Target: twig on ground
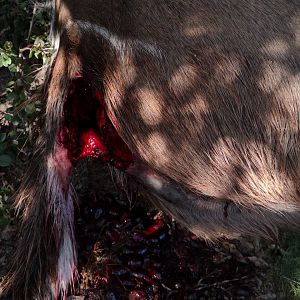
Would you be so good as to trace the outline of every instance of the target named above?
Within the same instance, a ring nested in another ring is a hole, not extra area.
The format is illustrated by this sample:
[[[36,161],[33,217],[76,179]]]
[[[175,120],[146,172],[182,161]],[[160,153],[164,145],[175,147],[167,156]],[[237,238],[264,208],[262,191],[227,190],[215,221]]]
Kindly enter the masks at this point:
[[[198,291],[213,287],[215,287],[230,283],[240,281],[245,279],[249,276],[244,276],[240,278],[231,279],[229,280],[225,280],[213,283],[214,284],[210,284],[204,285],[203,283],[203,286],[199,287],[197,287],[194,289]]]
[[[34,6],[32,16],[30,23],[29,31],[28,33],[27,40],[29,43],[29,41],[32,31],[34,21],[37,10],[37,6],[35,3]]]

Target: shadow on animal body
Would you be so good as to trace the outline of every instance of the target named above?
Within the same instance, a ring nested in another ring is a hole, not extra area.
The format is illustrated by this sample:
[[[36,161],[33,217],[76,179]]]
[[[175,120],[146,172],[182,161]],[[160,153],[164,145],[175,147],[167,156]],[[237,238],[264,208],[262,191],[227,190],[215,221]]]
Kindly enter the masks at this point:
[[[218,239],[223,235],[246,234],[268,238],[276,236],[278,227],[299,228],[299,105],[300,71],[299,42],[300,4],[296,1],[271,0],[257,3],[242,1],[237,5],[234,0],[210,1],[111,1],[88,1],[83,5],[81,1],[56,0],[53,4],[53,18],[52,33],[56,44],[55,54],[44,85],[45,117],[42,134],[37,144],[35,158],[24,179],[16,198],[16,206],[22,217],[19,239],[11,270],[2,284],[2,295],[15,299],[25,299],[33,297],[38,299],[65,298],[76,277],[76,254],[73,228],[74,194],[69,179],[73,167],[80,158],[90,156],[126,173],[156,196],[156,204],[200,237],[210,241]]]

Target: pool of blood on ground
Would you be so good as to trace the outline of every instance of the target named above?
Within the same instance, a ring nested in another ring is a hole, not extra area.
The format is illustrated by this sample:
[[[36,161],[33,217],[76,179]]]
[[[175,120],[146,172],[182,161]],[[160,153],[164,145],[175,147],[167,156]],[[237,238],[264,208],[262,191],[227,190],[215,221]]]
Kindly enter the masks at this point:
[[[119,169],[126,169],[133,163],[134,159],[133,155],[126,144],[119,135],[107,114],[104,96],[102,92],[93,88],[91,84],[86,82],[82,77],[78,77],[72,82],[68,92],[67,99],[64,106],[64,122],[60,134],[59,141],[64,147],[68,149],[68,154],[71,162],[74,164],[80,159],[86,157],[91,157],[105,163],[109,163]]]

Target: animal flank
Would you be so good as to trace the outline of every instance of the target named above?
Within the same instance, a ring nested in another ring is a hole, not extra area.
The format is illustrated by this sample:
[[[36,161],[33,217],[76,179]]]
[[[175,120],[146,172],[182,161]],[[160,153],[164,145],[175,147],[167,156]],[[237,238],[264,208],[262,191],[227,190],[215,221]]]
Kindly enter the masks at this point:
[[[300,77],[300,2],[283,0],[240,1],[230,0],[209,1],[203,0],[167,0],[163,1],[55,0],[53,4],[52,33],[55,49],[41,98],[45,104],[45,118],[41,136],[37,143],[34,162],[30,165],[16,198],[16,206],[22,217],[19,239],[11,269],[2,286],[2,295],[8,299],[50,299],[65,298],[76,280],[76,251],[73,225],[75,196],[70,181],[72,170],[80,158],[90,156],[133,178],[153,196],[155,204],[201,238],[211,242],[226,236],[248,235],[276,238],[280,227],[299,229],[300,221],[299,173],[300,159]],[[28,245],[28,251],[24,251],[24,245]]]

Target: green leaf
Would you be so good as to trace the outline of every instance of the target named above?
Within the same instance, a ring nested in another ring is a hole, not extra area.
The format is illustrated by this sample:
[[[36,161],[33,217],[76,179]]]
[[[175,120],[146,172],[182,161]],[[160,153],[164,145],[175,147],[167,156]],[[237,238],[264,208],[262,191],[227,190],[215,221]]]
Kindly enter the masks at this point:
[[[17,71],[17,66],[14,64],[12,64],[8,66],[9,71],[13,73],[16,73]]]
[[[5,141],[6,137],[6,133],[0,133],[0,143],[3,143]]]
[[[25,111],[27,114],[31,114],[35,112],[35,106],[36,105],[30,104],[25,107]]]
[[[4,65],[4,59],[2,55],[0,55],[0,67],[3,67]]]
[[[11,51],[13,47],[13,43],[9,41],[6,41],[4,44],[4,49],[8,52],[10,52]]]
[[[46,65],[48,62],[48,57],[45,55],[44,54],[42,58],[43,62],[43,65]]]
[[[4,154],[3,153],[5,150],[7,146],[7,144],[5,143],[0,143],[0,154]]]
[[[13,164],[13,158],[10,156],[5,154],[1,154],[3,155],[0,155],[0,167],[7,167]]]
[[[9,122],[11,122],[13,118],[13,116],[9,114],[7,114],[3,117]]]
[[[7,97],[7,100],[10,101],[17,102],[15,101],[19,100],[19,93],[16,91],[12,91],[14,92],[9,93]]]
[[[18,119],[14,119],[13,118],[12,123],[14,126],[18,126],[20,122],[19,121]]]
[[[15,81],[9,81],[6,85],[7,88],[13,86],[15,83]]]
[[[1,60],[0,63],[2,63],[2,66],[7,67],[12,63],[12,62],[11,58],[6,54],[2,54],[1,56]]]
[[[34,55],[38,60],[39,58],[39,54],[42,52],[38,50],[36,51],[35,51]]]
[[[26,100],[26,95],[24,91],[22,91],[19,95],[19,102],[22,102]]]

